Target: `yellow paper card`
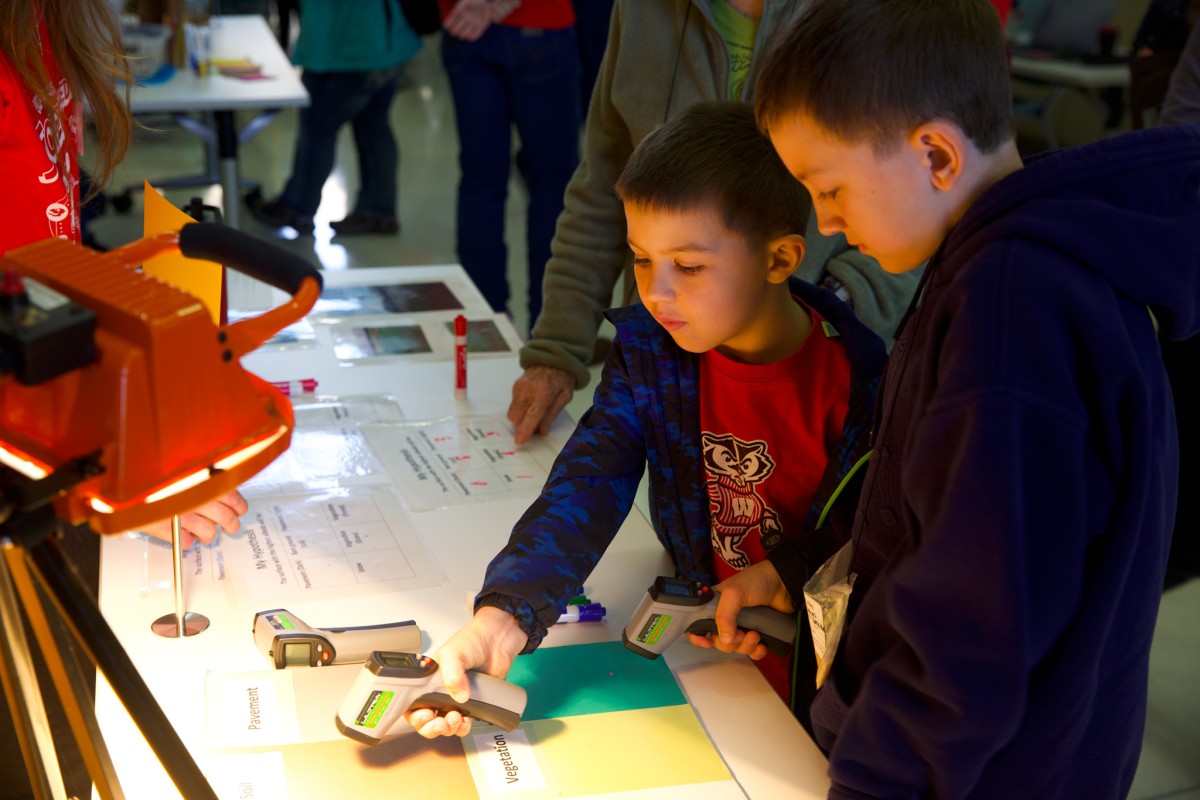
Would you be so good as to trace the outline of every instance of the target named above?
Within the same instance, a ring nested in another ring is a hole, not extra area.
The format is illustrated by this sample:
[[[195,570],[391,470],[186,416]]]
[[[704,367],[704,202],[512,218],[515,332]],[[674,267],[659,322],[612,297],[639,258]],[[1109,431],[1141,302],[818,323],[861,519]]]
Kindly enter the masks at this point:
[[[177,252],[157,256],[143,265],[144,274],[154,277],[173,287],[189,293],[200,300],[209,311],[215,324],[220,325],[223,266],[215,262],[188,258]],[[144,236],[179,230],[184,224],[195,222],[191,217],[174,206],[146,181],[144,185],[145,204],[144,217]]]

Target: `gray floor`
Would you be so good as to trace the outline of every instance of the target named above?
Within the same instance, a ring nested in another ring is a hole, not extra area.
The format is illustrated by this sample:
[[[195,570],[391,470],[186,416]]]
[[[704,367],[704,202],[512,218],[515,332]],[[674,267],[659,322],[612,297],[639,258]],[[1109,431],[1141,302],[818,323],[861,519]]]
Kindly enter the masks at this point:
[[[410,66],[411,85],[397,96],[391,115],[401,148],[400,191],[401,234],[394,236],[333,237],[327,223],[345,215],[357,182],[355,155],[348,133],[341,140],[338,168],[325,187],[315,235],[281,240],[285,246],[330,270],[384,266],[453,263],[457,143],[452,107],[436,51],[436,39],[428,40],[426,50]],[[1150,707],[1142,759],[1130,798],[1137,800],[1200,800],[1200,636],[1196,625],[1200,615],[1200,581],[1194,581],[1165,595],[1153,648]],[[203,170],[203,151],[197,140],[162,120],[147,119],[155,131],[142,131],[115,184],[119,186],[145,178],[152,181]],[[243,146],[242,177],[261,183],[267,197],[277,196],[290,170],[295,113],[286,111],[262,133]],[[523,215],[526,199],[515,181],[510,190],[507,231],[511,281],[516,298],[524,295]],[[140,236],[141,204],[139,192],[129,215],[109,211],[92,226],[100,244],[112,247]],[[178,205],[197,194],[213,205],[220,202],[220,189],[171,189],[164,193]],[[592,391],[579,391],[570,409],[576,417],[586,408]],[[509,310],[519,331],[528,325],[523,303]],[[267,236],[277,235],[246,219],[243,229]]]

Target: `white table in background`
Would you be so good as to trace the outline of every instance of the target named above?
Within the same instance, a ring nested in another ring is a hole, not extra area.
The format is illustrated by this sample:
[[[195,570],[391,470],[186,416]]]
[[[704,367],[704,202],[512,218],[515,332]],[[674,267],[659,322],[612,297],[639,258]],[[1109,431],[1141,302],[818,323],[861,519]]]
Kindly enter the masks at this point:
[[[1124,62],[1105,64],[1087,63],[1079,60],[1036,56],[1013,53],[1011,60],[1012,77],[1050,86],[1049,92],[1037,107],[1036,116],[1040,119],[1047,147],[1053,149],[1058,145],[1051,113],[1068,89],[1081,91],[1095,103],[1099,91],[1109,88],[1122,88],[1129,85],[1130,77],[1128,64]]]
[[[163,639],[150,632],[150,622],[174,608],[170,574],[147,578],[141,558],[146,545],[132,538],[108,538],[102,543],[100,601],[104,614],[179,734],[193,753],[204,749],[205,673],[212,668],[231,672],[264,670],[264,657],[254,649],[246,610],[233,608],[224,592],[186,584],[188,608],[205,614],[212,622],[207,632],[185,639]],[[694,648],[680,642],[663,656],[743,792],[757,800],[825,798],[828,787],[823,756],[749,660]],[[303,619],[345,620],[364,625],[394,621],[397,606],[416,619],[436,647],[470,618],[466,599],[477,589],[488,561],[498,551],[531,498],[522,496],[411,514],[417,532],[446,574],[446,584],[385,595],[320,603],[320,609],[291,608]],[[318,325],[315,349],[252,353],[243,360],[246,368],[268,380],[319,379],[319,394],[393,394],[409,420],[440,418],[454,411],[459,415],[504,414],[512,383],[521,372],[515,356],[471,359],[468,399],[453,398],[453,367],[445,362],[397,362],[348,368],[339,366],[331,351],[328,329]],[[646,519],[635,509],[587,582],[588,590],[608,608],[604,622],[553,627],[546,646],[619,640],[622,626],[655,576],[669,573],[669,562]],[[129,800],[161,800],[178,795],[135,726],[103,682],[98,681],[97,712]],[[368,269],[325,274],[327,286],[371,285],[451,279],[470,286],[469,306],[488,308],[460,266],[450,266]],[[250,297],[253,309],[268,306],[271,288],[259,293],[242,286],[232,299]],[[551,434],[558,446],[568,437],[570,425],[559,425]],[[703,790],[687,795],[703,800]]]
[[[261,66],[264,79],[246,80],[219,74],[215,68],[206,76],[196,76],[188,68],[179,69],[169,81],[160,84],[131,86],[130,107],[133,114],[166,113],[174,115],[183,126],[203,139],[207,148],[206,162],[210,168],[215,155],[218,178],[223,190],[224,223],[239,228],[239,144],[258,132],[283,108],[308,106],[309,97],[295,69],[281,48],[264,18],[258,15],[222,15],[211,18],[213,58],[217,60],[245,59]],[[241,130],[237,130],[234,115],[239,109],[263,112]],[[210,129],[184,116],[189,112],[207,112],[212,114],[214,127]]]

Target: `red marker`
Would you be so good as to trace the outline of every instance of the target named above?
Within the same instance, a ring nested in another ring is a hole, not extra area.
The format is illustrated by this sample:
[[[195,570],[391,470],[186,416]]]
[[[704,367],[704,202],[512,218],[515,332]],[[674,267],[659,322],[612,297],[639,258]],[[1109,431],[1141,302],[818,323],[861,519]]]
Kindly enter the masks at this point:
[[[456,316],[454,323],[455,339],[455,359],[456,373],[455,394],[456,398],[465,398],[467,390],[467,320],[462,314]]]
[[[309,394],[314,393],[319,382],[315,379],[302,379],[294,381],[276,381],[271,383],[286,396],[294,396],[302,394]]]

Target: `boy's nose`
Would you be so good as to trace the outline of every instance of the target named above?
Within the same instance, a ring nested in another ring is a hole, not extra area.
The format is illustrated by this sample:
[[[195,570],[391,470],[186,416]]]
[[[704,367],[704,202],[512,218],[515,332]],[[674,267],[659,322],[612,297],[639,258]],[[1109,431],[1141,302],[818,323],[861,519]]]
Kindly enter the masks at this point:
[[[825,236],[833,236],[844,231],[846,227],[844,221],[839,215],[827,212],[823,213],[817,211],[818,221],[818,229],[821,234]]]
[[[643,300],[654,301],[668,299],[674,295],[670,268],[654,266],[650,268],[644,278],[640,283]]]

